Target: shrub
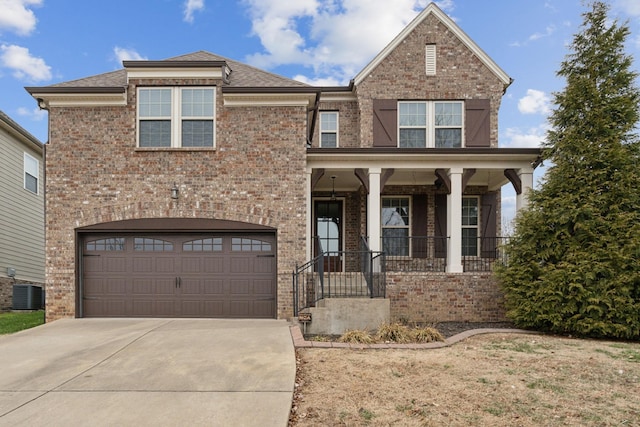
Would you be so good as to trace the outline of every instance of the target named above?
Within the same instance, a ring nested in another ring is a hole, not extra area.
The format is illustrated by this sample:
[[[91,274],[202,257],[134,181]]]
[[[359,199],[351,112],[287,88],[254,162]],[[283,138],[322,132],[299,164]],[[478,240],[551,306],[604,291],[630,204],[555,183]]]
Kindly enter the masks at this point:
[[[413,341],[413,333],[409,327],[398,322],[388,324],[382,324],[379,328],[377,334],[377,339],[382,342],[409,343]]]
[[[374,342],[374,339],[368,331],[360,330],[347,330],[338,340],[339,342],[346,343],[370,344]]]
[[[420,343],[425,343],[437,341],[444,341],[445,339],[443,335],[436,329],[432,327],[420,327],[422,328],[417,328],[413,330],[413,337],[415,342]]]

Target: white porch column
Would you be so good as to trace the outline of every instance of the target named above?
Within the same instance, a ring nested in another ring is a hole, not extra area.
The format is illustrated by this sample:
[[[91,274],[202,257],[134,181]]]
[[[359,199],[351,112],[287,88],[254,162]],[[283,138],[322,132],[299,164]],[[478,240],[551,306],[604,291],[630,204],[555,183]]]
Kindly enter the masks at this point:
[[[371,168],[368,170],[369,184],[369,190],[367,210],[367,229],[369,237],[369,246],[371,251],[381,251],[381,179],[381,168]]]
[[[306,244],[306,252],[304,262],[306,262],[312,259],[313,250],[312,223],[313,219],[312,218],[312,172],[313,172],[311,168],[307,168],[305,176],[306,177],[305,186],[306,192],[305,190],[306,218],[305,224]]]
[[[529,193],[533,186],[533,169],[526,168],[528,169],[520,169],[518,173],[521,183],[521,194],[518,194],[516,198],[516,213],[522,209],[526,209],[529,203],[528,198]]]
[[[451,187],[451,192],[447,198],[447,210],[448,214],[447,223],[447,232],[449,239],[447,250],[447,264],[446,271],[452,273],[463,272],[462,257],[462,182],[463,168],[453,168],[449,170],[449,175]]]

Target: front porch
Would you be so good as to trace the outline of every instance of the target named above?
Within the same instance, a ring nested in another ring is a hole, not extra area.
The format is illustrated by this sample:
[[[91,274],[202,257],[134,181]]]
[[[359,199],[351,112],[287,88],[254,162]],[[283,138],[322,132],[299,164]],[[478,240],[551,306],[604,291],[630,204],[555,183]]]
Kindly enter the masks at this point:
[[[461,322],[496,322],[506,320],[501,294],[491,272],[496,263],[505,261],[503,245],[507,242],[506,238],[478,238],[479,255],[462,257],[463,273],[446,273],[446,258],[438,257],[439,250],[446,254],[446,245],[449,239],[438,239],[431,237],[410,237],[408,255],[389,255],[385,252],[371,251],[365,238],[361,238],[360,250],[354,251],[324,252],[318,249],[319,255],[303,265],[297,266],[293,274],[294,315],[302,322],[306,334],[341,334],[350,329],[376,329],[380,324],[395,321],[419,324],[427,324],[452,321]],[[321,246],[321,238],[315,238],[316,245]]]

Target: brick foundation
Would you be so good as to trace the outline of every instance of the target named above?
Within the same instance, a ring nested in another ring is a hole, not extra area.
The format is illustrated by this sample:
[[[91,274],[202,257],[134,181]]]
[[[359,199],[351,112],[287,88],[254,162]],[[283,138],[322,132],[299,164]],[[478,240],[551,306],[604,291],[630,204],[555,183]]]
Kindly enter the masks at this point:
[[[387,272],[387,296],[391,301],[391,319],[415,323],[431,323],[455,321],[460,322],[495,322],[507,320],[503,303],[503,296],[491,273],[461,273],[457,274],[437,273],[399,273]]]

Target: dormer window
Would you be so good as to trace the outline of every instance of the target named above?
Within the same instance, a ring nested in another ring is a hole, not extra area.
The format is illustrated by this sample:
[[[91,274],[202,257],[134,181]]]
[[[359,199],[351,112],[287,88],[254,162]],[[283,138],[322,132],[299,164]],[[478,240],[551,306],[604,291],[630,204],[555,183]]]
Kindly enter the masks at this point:
[[[192,147],[215,147],[215,89],[210,87],[201,88],[195,87],[184,88],[178,87],[170,88],[138,88],[138,147],[152,147],[183,148]]]

